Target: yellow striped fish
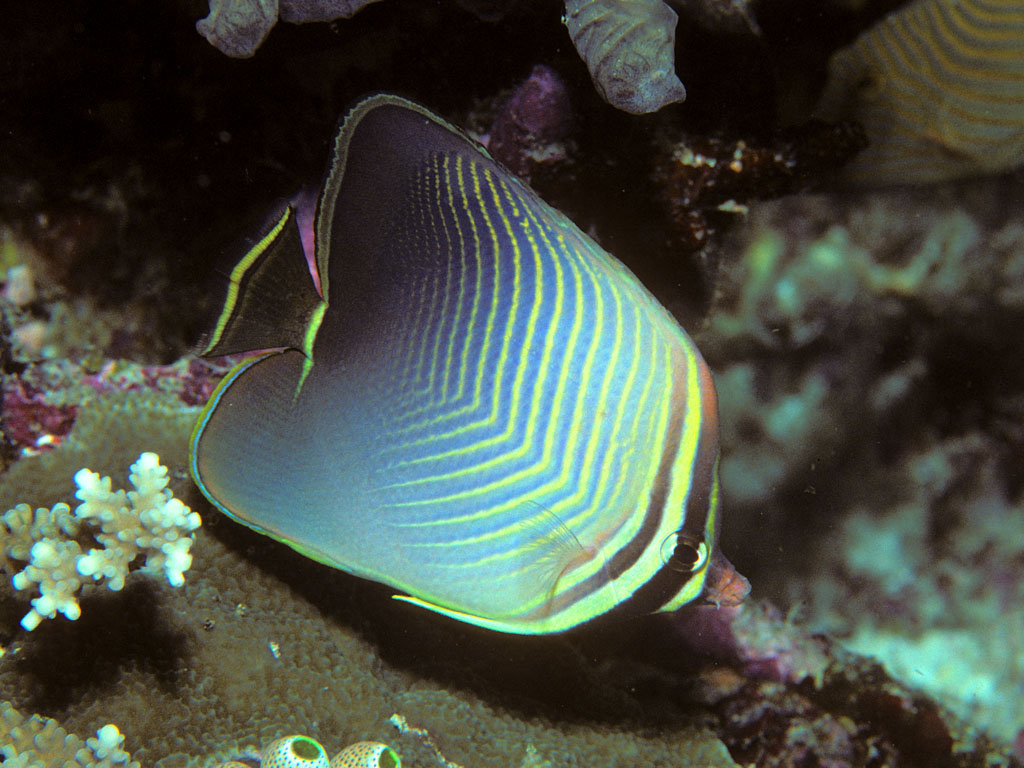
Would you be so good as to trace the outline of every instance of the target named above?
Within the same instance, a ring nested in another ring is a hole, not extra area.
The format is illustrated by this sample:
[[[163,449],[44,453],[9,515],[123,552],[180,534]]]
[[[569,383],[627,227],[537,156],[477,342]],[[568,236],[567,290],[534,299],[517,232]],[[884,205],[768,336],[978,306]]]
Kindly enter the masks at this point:
[[[846,169],[851,181],[865,183],[924,183],[1006,170],[1024,163],[1024,2],[1020,0],[918,0],[889,16],[832,57],[828,84],[815,113],[825,120],[855,119],[863,124],[871,144]]]
[[[676,609],[701,594],[715,542],[718,504],[716,395],[708,369],[690,338],[629,271],[456,129],[421,107],[392,95],[378,95],[360,102],[345,119],[317,208],[315,265],[321,293],[307,268],[293,211],[289,209],[234,269],[225,306],[204,354],[274,348],[235,367],[217,388],[192,432],[191,471],[203,494],[227,514],[321,562],[394,587],[402,599],[483,628],[522,634],[557,633],[614,610],[627,614]]]

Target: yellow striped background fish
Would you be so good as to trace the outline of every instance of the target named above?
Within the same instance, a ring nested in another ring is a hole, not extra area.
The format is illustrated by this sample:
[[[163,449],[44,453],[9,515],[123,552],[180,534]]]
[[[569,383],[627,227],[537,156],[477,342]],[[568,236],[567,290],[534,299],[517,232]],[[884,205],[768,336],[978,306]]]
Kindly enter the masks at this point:
[[[851,182],[867,184],[923,183],[1002,171],[1024,164],[1024,3],[1019,0],[917,0],[881,21],[831,58],[828,83],[816,110],[816,116],[826,120],[855,119],[863,124],[871,144],[846,167],[846,176]]]

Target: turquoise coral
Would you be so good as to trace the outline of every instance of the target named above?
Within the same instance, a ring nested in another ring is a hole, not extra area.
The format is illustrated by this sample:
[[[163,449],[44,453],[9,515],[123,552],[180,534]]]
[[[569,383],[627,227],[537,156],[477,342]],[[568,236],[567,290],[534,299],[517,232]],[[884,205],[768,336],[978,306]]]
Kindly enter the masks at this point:
[[[1019,326],[1023,306],[1019,290],[1024,244],[1018,205],[999,207],[999,189],[977,181],[936,200],[933,192],[899,190],[866,197],[808,196],[752,206],[746,247],[725,265],[717,306],[700,343],[717,374],[723,429],[722,487],[730,517],[723,538],[771,519],[764,538],[732,547],[739,562],[757,559],[756,567],[742,567],[762,592],[802,607],[810,627],[841,639],[855,652],[875,656],[897,677],[922,690],[1004,745],[1012,741],[1021,724],[1024,656],[1013,628],[1021,625],[1020,552],[1022,495],[1015,478],[1022,437],[1019,338],[1005,331]]]
[[[180,587],[192,560],[189,550],[202,520],[167,489],[167,471],[155,453],[142,453],[131,468],[132,491],[111,491],[111,480],[85,468],[75,474],[76,496],[81,502],[74,511],[65,503],[33,510],[26,504],[19,504],[2,515],[0,533],[5,570],[11,572],[19,561],[27,564],[11,578],[16,590],[38,589],[40,595],[32,600],[32,609],[20,620],[23,628],[30,631],[59,612],[72,621],[80,618],[81,610],[77,596],[83,586],[93,581],[117,592],[123,588],[132,562],[142,554],[146,561],[139,571],[154,576],[164,576],[172,586]]]

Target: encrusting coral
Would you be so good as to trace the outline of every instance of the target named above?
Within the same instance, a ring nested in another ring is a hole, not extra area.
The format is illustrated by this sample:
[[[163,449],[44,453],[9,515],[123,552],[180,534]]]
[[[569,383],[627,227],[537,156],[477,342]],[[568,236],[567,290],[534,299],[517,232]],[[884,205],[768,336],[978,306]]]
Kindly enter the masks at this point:
[[[74,621],[82,615],[77,596],[85,584],[94,582],[120,592],[136,557],[146,556],[140,571],[152,576],[163,575],[172,586],[180,587],[192,559],[189,550],[202,520],[167,489],[167,471],[155,453],[142,453],[131,467],[130,479],[135,491],[111,490],[111,480],[85,468],[75,474],[76,496],[81,502],[74,510],[62,502],[49,509],[20,504],[2,515],[0,529],[4,571],[13,572],[16,563],[27,563],[23,569],[13,574],[12,583],[16,590],[38,589],[40,595],[32,600],[32,608],[21,620],[22,627],[31,632],[44,618],[53,618],[57,612]]]

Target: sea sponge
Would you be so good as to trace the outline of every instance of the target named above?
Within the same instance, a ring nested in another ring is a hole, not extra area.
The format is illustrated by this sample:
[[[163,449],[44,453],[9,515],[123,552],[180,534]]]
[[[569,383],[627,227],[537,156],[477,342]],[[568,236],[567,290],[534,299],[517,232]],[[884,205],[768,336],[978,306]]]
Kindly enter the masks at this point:
[[[316,740],[300,735],[290,735],[275,740],[262,751],[261,756],[260,768],[328,768],[329,759],[324,749]]]
[[[84,468],[75,474],[76,496],[82,503],[72,512],[67,504],[59,503],[49,510],[41,508],[34,511],[26,504],[19,504],[0,517],[0,544],[4,553],[4,569],[10,571],[14,562],[28,563],[11,580],[16,590],[37,588],[41,595],[32,600],[33,607],[21,620],[22,627],[30,632],[45,618],[53,618],[58,611],[73,621],[82,614],[76,596],[89,580],[104,584],[113,591],[121,591],[133,560],[144,554],[146,562],[139,570],[150,575],[164,575],[171,585],[179,588],[184,582],[183,572],[191,566],[190,548],[202,520],[167,489],[167,471],[155,453],[143,453],[131,467],[132,491],[111,491],[111,480]],[[83,542],[96,545],[84,551]]]
[[[670,103],[683,101],[687,93],[675,72],[674,55],[677,14],[660,0],[566,0],[565,22],[574,45],[586,64],[599,93],[610,104],[633,115],[653,112]]]
[[[597,90],[606,101],[617,108],[633,114],[653,112],[668,104],[685,100],[685,88],[675,73],[674,54],[677,14],[661,0],[566,0],[565,21],[574,45],[587,65]],[[210,43],[229,56],[240,58],[252,57],[278,20],[299,23],[350,18],[365,6],[378,0],[209,0],[209,14],[196,23],[197,29]],[[482,18],[494,18],[502,13],[476,4],[467,5]]]
[[[396,752],[384,743],[369,741],[361,741],[347,747],[332,757],[330,764],[331,768],[400,768],[401,762]]]
[[[252,56],[276,23],[279,16],[286,21],[297,23],[349,18],[374,0],[279,0],[209,0],[209,15],[195,24],[198,31],[213,45],[229,56],[243,58]]]

